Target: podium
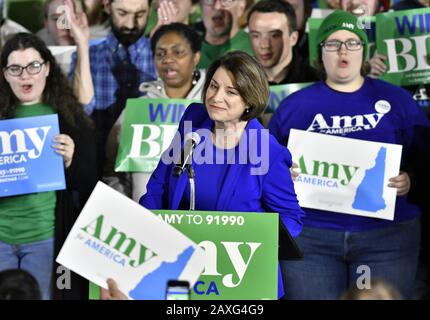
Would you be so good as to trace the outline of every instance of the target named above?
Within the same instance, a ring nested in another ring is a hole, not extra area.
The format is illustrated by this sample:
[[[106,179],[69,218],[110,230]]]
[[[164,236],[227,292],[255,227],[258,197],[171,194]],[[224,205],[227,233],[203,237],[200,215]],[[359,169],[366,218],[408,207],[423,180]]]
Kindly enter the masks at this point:
[[[204,272],[191,290],[191,300],[233,300],[277,299],[278,283],[283,280],[278,278],[278,260],[291,260],[300,259],[303,255],[301,251],[276,213],[223,212],[154,210],[153,212],[166,222],[172,225],[196,243],[203,247],[208,255],[207,263]],[[90,284],[90,299],[99,299],[99,290],[97,286]]]

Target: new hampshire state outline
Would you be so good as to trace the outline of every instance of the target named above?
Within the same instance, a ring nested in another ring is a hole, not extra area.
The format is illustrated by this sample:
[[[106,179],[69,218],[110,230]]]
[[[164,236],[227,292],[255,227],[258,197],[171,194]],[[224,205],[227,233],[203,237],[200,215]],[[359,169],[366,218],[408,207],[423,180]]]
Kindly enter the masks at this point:
[[[186,266],[194,252],[194,248],[190,245],[180,254],[175,262],[162,262],[159,268],[150,273],[146,274],[139,282],[134,289],[129,292],[130,297],[136,300],[165,300],[165,291],[168,280],[177,280]]]
[[[352,208],[358,210],[373,212],[377,212],[386,208],[386,203],[383,197],[384,181],[386,158],[386,147],[381,147],[378,152],[375,160],[375,164],[373,167],[366,170],[364,178],[357,188]]]

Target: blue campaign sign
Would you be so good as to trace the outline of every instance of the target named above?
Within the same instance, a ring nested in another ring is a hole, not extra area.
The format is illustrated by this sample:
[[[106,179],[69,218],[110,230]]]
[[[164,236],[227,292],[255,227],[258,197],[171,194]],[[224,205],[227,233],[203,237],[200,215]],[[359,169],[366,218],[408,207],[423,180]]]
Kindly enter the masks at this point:
[[[59,133],[58,115],[52,115],[4,120],[0,120],[0,197],[57,190],[61,190],[66,188],[65,181],[63,160],[61,156],[56,153],[52,146],[54,136]]]

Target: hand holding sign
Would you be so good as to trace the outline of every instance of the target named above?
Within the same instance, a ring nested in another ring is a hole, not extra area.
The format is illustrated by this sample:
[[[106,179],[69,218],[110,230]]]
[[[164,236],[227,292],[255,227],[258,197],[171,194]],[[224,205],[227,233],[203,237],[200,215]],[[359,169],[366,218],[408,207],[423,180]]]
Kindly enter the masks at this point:
[[[54,137],[54,142],[56,143],[52,145],[56,152],[57,153],[63,157],[65,168],[69,168],[72,162],[74,151],[74,147],[75,147],[73,139],[69,136],[65,134],[59,134]]]
[[[128,300],[127,296],[118,288],[117,283],[111,278],[107,280],[108,288],[108,290],[101,288],[101,300]]]
[[[371,69],[369,76],[373,78],[378,78],[382,75],[387,71],[387,67],[385,63],[386,60],[388,59],[387,56],[375,52],[373,56],[369,61],[369,62]]]
[[[389,182],[388,187],[398,188],[397,189],[397,195],[400,196],[406,195],[409,192],[411,184],[410,178],[407,172],[400,171],[400,174],[397,176],[389,179],[390,183]]]

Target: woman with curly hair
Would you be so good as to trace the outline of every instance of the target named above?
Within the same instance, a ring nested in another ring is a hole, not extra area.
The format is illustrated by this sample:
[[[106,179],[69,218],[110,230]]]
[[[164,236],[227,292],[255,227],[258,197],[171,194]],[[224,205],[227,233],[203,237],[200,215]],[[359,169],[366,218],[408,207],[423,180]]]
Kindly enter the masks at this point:
[[[0,58],[1,69],[0,82],[0,119],[6,119],[58,114],[61,135],[55,136],[53,143],[54,150],[63,158],[64,163],[67,189],[60,191],[45,192],[5,197],[0,197],[0,270],[19,268],[29,271],[38,281],[44,299],[50,299],[53,295],[54,258],[58,252],[77,215],[79,208],[95,184],[97,179],[95,150],[91,122],[84,114],[81,106],[73,94],[67,80],[56,63],[54,57],[41,40],[32,34],[18,33],[5,43]],[[63,290],[65,294],[75,293],[75,290]],[[72,283],[72,289],[79,289],[78,285],[74,287]],[[56,291],[55,297],[60,298]]]

